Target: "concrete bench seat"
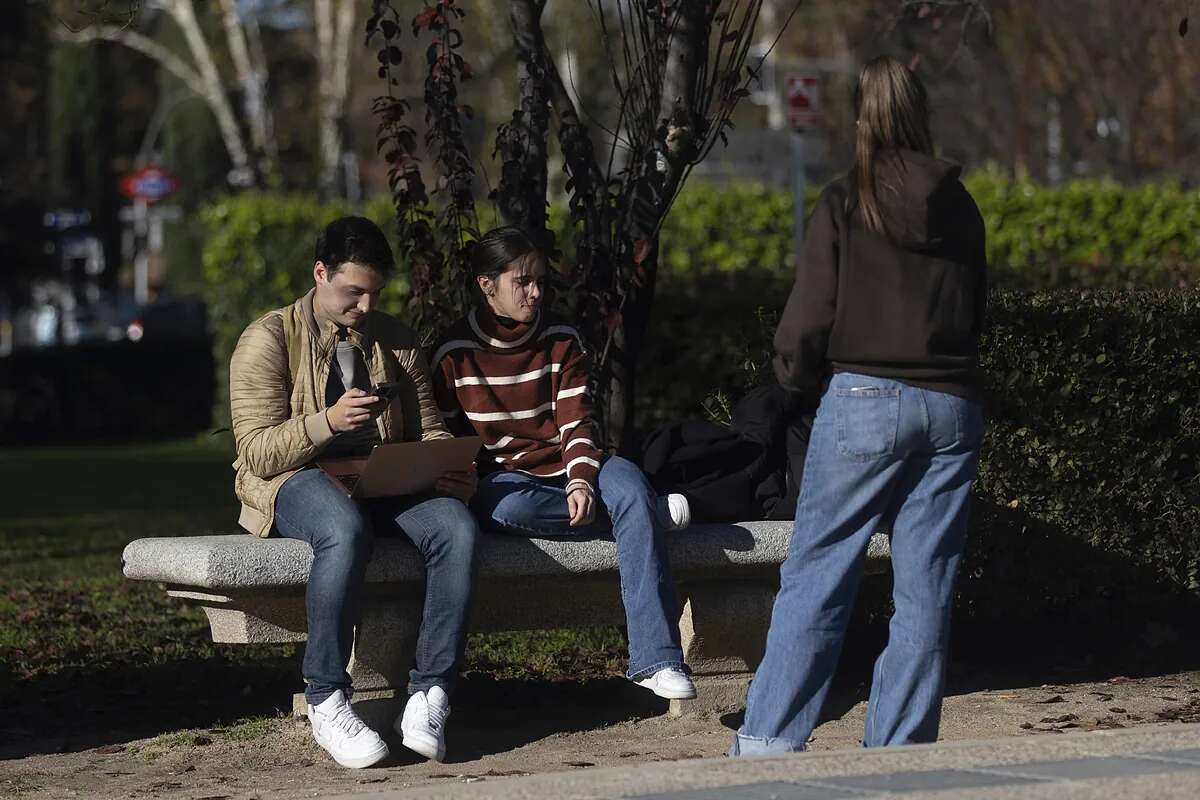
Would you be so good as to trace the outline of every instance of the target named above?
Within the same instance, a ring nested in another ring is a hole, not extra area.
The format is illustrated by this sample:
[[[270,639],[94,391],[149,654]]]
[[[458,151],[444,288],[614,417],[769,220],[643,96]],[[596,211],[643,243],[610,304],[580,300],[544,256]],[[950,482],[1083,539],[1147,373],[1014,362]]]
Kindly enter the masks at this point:
[[[694,672],[700,696],[694,701],[672,701],[671,713],[740,708],[750,676],[762,655],[780,564],[785,559],[793,526],[790,520],[731,524],[704,524],[665,534],[682,610],[680,625],[685,659]],[[215,643],[279,643],[304,641],[306,626],[304,592],[312,559],[310,546],[300,541],[235,534],[139,539],[127,545],[122,556],[127,579],[163,583],[169,595],[195,603],[206,611]],[[624,624],[618,580],[616,545],[611,539],[541,539],[485,534],[480,543],[475,601],[471,617],[471,631],[488,632]],[[367,572],[365,600],[350,667],[357,702],[385,704],[389,714],[403,697],[421,615],[425,566],[415,548],[403,537],[379,537]],[[869,545],[867,573],[886,572],[889,560],[888,538],[877,534]],[[305,711],[302,693],[294,700],[297,713]]]

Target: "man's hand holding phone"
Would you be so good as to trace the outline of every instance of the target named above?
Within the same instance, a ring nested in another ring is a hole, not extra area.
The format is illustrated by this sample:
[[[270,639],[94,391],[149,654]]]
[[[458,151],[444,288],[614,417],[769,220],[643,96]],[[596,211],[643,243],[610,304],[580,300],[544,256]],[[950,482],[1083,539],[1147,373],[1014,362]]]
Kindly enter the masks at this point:
[[[347,391],[340,397],[336,404],[326,409],[326,417],[332,430],[336,433],[343,433],[356,430],[374,421],[385,408],[386,404],[381,397],[356,388]]]

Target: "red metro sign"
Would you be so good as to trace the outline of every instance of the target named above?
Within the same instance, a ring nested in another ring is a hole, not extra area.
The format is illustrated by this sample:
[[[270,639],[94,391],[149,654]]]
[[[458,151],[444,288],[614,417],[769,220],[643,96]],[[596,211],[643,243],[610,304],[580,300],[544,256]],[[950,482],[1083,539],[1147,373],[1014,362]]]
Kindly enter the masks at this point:
[[[178,189],[179,183],[174,177],[159,167],[151,165],[147,166],[127,175],[121,180],[120,189],[123,194],[131,199],[144,201],[148,204],[153,204],[170,195]]]

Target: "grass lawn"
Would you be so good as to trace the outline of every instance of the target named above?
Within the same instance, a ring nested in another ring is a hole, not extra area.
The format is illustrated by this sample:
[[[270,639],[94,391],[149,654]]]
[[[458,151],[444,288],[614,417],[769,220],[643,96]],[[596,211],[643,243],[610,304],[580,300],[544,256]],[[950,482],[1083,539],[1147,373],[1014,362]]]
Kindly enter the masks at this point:
[[[4,485],[4,514],[0,529],[0,706],[27,709],[24,726],[7,732],[29,734],[45,703],[67,713],[79,703],[105,708],[122,697],[153,706],[153,692],[168,692],[182,682],[213,684],[232,700],[213,713],[179,707],[178,729],[191,722],[243,718],[247,712],[272,713],[301,687],[296,646],[213,645],[204,613],[168,598],[158,585],[129,582],[121,576],[120,553],[129,541],[142,537],[236,531],[237,503],[232,492],[232,452],[227,437],[130,446],[14,449],[0,450],[0,485]],[[623,668],[624,644],[617,628],[471,636],[465,670],[509,678],[574,679],[611,675]]]

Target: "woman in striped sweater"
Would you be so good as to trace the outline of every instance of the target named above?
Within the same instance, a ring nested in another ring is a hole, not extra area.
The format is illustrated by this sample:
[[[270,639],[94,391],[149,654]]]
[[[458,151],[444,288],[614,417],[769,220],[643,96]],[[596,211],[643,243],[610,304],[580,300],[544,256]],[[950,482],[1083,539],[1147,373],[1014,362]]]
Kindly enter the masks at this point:
[[[660,500],[637,465],[600,451],[587,385],[589,361],[577,330],[541,309],[546,259],[520,229],[505,227],[489,232],[476,244],[471,263],[485,301],[445,333],[435,347],[432,365],[435,396],[448,429],[459,435],[481,435],[486,447],[478,462],[481,476],[472,507],[486,527],[520,535],[567,537],[611,531],[617,544],[621,586],[627,621],[630,653],[628,678],[664,698],[694,698],[695,688],[684,667],[677,623],[678,609],[660,530],[686,526],[689,514],[686,499],[676,494]]]

